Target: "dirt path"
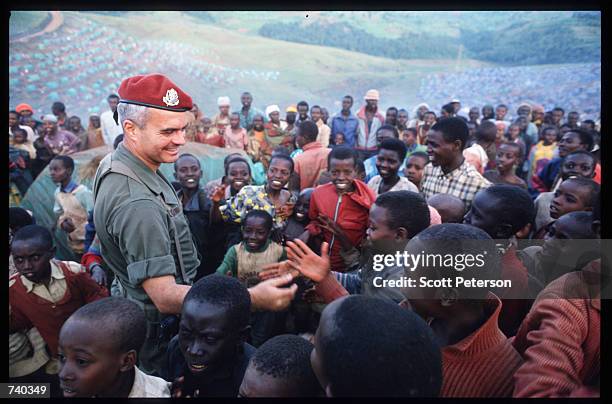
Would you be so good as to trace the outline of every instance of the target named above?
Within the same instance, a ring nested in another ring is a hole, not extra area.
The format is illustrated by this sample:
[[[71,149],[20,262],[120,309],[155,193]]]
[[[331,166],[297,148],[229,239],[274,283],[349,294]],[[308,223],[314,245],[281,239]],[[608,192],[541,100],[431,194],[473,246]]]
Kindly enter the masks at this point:
[[[52,32],[59,28],[63,23],[64,19],[62,13],[59,11],[51,11],[51,20],[47,26],[42,30],[36,33],[14,40],[14,42],[25,42],[35,37],[48,33]]]

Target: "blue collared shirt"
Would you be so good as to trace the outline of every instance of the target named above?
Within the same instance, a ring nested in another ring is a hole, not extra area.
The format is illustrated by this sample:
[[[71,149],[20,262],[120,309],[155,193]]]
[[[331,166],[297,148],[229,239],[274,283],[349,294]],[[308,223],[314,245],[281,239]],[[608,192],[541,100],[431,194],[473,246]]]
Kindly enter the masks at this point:
[[[335,142],[335,137],[337,133],[344,133],[345,144],[351,147],[355,146],[356,139],[359,122],[355,115],[351,113],[346,117],[341,113],[337,113],[333,118],[331,124],[331,138]]]

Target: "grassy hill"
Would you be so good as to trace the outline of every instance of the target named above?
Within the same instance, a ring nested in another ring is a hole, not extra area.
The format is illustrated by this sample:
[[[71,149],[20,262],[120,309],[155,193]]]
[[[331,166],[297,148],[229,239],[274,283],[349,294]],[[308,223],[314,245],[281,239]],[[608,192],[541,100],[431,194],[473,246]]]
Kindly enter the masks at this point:
[[[597,62],[601,59],[601,27],[600,14],[596,12],[508,12],[488,11],[484,12],[385,12],[381,13],[363,12],[328,13],[287,21],[280,20],[263,24],[258,32],[261,36],[289,41],[336,47],[394,59],[429,58],[453,58],[457,53],[460,46],[466,47],[466,56],[479,60],[508,65],[555,63],[564,63],[570,60],[578,63]]]
[[[561,63],[557,60],[539,61],[543,54],[538,47],[544,42],[546,51],[560,56],[563,63],[577,63],[576,56],[590,57],[599,47],[600,17],[598,13],[551,12],[545,16],[531,12],[331,12],[269,11],[223,12],[219,11],[115,12],[89,12],[63,11],[64,24],[51,35],[42,35],[16,47],[9,45],[10,105],[28,101],[38,110],[48,112],[51,102],[58,100],[66,102],[69,113],[79,115],[85,121],[88,114],[106,111],[106,96],[117,89],[122,78],[136,74],[158,72],[166,74],[187,90],[207,116],[217,112],[216,99],[222,95],[230,96],[234,109],[238,108],[241,91],[250,91],[258,108],[274,103],[283,109],[302,100],[325,106],[333,113],[339,110],[341,97],[348,93],[354,96],[356,106],[361,104],[363,94],[372,87],[381,91],[381,109],[392,105],[411,108],[419,102],[438,100],[422,88],[425,78],[437,73],[459,72],[467,69],[513,65]],[[295,32],[305,33],[293,41],[259,35],[264,28],[288,25]],[[363,53],[366,38],[369,42],[369,53],[389,49],[403,51],[402,57],[390,57],[388,52],[377,55]],[[581,47],[564,46],[577,37],[582,38]],[[317,39],[323,43],[303,44],[304,38]],[[24,12],[16,12],[22,20],[33,17]],[[440,97],[446,97],[445,91],[456,92],[448,87],[439,91]],[[330,46],[324,41],[345,40]],[[13,23],[10,34],[18,31]]]
[[[359,98],[370,88],[378,88],[384,96],[381,105],[405,105],[414,103],[420,79],[425,74],[438,71],[446,71],[449,66],[454,66],[455,60],[393,60],[335,48],[293,43],[257,36],[250,32],[240,32],[236,27],[251,26],[245,23],[253,13],[233,12],[220,18],[219,12],[208,13],[216,20],[214,24],[203,24],[201,19],[188,13],[172,12],[143,13],[131,11],[122,17],[87,13],[67,12],[67,17],[77,19],[85,16],[137,38],[157,39],[190,45],[210,54],[212,60],[225,66],[280,72],[278,80],[272,83],[254,80],[239,80],[232,85],[211,88],[194,81],[179,71],[173,75],[178,83],[190,89],[199,105],[209,114],[216,110],[215,101],[218,96],[228,94],[237,106],[240,93],[247,90],[254,94],[254,104],[261,108],[270,103],[277,103],[283,108],[302,99],[332,107],[347,93]],[[484,66],[488,64],[464,58],[458,68]],[[181,19],[181,29],[168,29],[168,21]],[[271,17],[258,13],[262,24]],[[287,13],[293,19],[296,13]]]

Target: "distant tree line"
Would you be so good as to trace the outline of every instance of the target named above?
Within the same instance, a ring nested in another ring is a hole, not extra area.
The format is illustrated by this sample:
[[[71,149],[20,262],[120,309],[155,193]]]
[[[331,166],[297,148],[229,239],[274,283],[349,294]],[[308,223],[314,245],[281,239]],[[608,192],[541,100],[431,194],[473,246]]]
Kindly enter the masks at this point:
[[[343,22],[326,23],[314,22],[306,26],[294,23],[267,23],[261,26],[259,34],[265,37],[293,42],[334,47],[367,54],[395,59],[425,59],[453,58],[457,57],[459,45],[464,45],[465,49],[464,57],[490,62],[511,65],[599,62],[601,58],[600,34],[595,31],[600,27],[599,15],[590,13],[577,13],[571,18],[535,23],[527,21],[517,21],[508,25],[502,30],[475,31],[461,28],[459,38],[428,33],[406,34],[399,38],[382,38],[371,34],[362,29]]]

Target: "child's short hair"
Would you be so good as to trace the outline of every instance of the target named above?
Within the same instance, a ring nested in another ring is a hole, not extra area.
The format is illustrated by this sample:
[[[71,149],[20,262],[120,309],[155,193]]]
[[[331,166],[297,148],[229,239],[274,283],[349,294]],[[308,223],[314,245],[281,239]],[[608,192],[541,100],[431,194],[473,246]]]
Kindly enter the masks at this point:
[[[438,396],[442,382],[441,354],[431,328],[416,314],[388,301],[360,295],[353,295],[333,303],[339,305],[335,311],[335,328],[322,335],[319,341],[321,352],[323,371],[328,376],[333,396],[380,396],[417,397]]]
[[[50,231],[46,228],[42,226],[33,224],[34,225],[28,225],[23,227],[16,232],[13,237],[13,244],[17,241],[36,240],[40,242],[47,248],[51,249],[53,246],[53,237]]]
[[[457,140],[461,140],[461,150],[465,149],[467,142],[469,138],[469,129],[466,124],[462,119],[455,117],[451,117],[442,119],[432,126],[431,130],[441,132],[445,141],[451,143]]]
[[[257,209],[253,209],[249,211],[248,212],[242,222],[244,227],[250,218],[260,218],[264,220],[264,224],[266,227],[268,231],[272,229],[273,225],[273,219],[271,215],[267,212],[263,210]]]
[[[454,195],[442,193],[432,195],[427,200],[427,204],[433,207],[441,214],[443,222],[450,223],[462,223],[465,215],[465,203],[461,199]]]
[[[235,158],[243,158],[241,153],[230,153],[224,157],[223,163],[225,168],[226,168],[230,161],[231,160]]]
[[[492,142],[496,139],[497,127],[493,122],[489,121],[485,121],[476,129],[475,136],[476,140],[482,140],[488,142]]]
[[[124,297],[110,296],[88,304],[80,308],[71,315],[69,320],[77,320],[89,322],[102,329],[107,333],[111,333],[118,350],[122,352],[133,350],[137,352],[141,349],[146,337],[146,320],[144,312],[137,304]]]
[[[305,339],[295,335],[288,335],[279,335],[272,338],[259,347],[251,359],[251,363],[257,371],[278,379],[285,379],[291,381],[293,386],[299,389],[295,394],[306,396],[312,395],[320,390],[320,385],[311,367],[310,358],[314,345]]]
[[[342,160],[353,159],[356,167],[357,161],[357,156],[355,151],[352,147],[341,145],[340,146],[333,148],[328,155],[328,169],[331,169],[331,159]]]
[[[279,155],[283,155],[290,156],[290,152],[287,147],[279,145],[273,149],[272,154],[274,156]]]
[[[581,177],[571,177],[562,182],[573,182],[577,184],[581,187],[589,188],[590,194],[589,192],[590,198],[585,201],[584,200],[586,207],[592,207],[595,205],[596,201],[599,197],[600,193],[600,185],[593,180],[589,178]]]
[[[289,156],[284,154],[273,154],[270,160],[270,166],[271,166],[273,161],[278,159],[283,160],[289,162],[290,166],[290,173],[294,173],[294,163],[293,159]],[[310,121],[306,121],[304,122],[308,122]]]
[[[410,128],[406,128],[405,127],[404,132],[408,132],[412,133],[416,138],[417,134],[417,129],[413,127],[408,127]]]
[[[593,135],[588,131],[582,129],[576,128],[578,129],[573,129],[568,133],[575,133],[579,136],[580,142],[580,144],[585,145],[587,146],[586,151],[590,151],[593,149],[594,143]]]
[[[597,159],[591,152],[584,150],[577,150],[567,154],[565,158],[566,159],[571,156],[582,155],[586,156],[592,160],[594,169],[597,161]]]
[[[523,151],[519,143],[505,141],[501,143],[500,147],[502,145],[513,148],[515,151],[516,155],[518,159],[522,159],[523,157]]]
[[[387,138],[382,141],[379,150],[384,149],[393,151],[397,153],[400,163],[404,161],[407,152],[407,148],[405,144],[401,140],[394,138]]]
[[[190,153],[182,153],[174,163],[174,168],[175,172],[177,169],[177,165],[179,160],[186,157],[190,157],[196,160],[198,167],[201,168],[201,164],[198,158],[194,155]]]
[[[316,140],[319,130],[317,124],[311,121],[304,121],[299,127],[298,132],[301,136],[305,138],[308,142],[312,142]]]
[[[242,162],[246,164],[249,174],[250,176],[251,174],[251,168],[248,162],[244,157],[240,156],[233,156],[232,158],[228,159],[227,163],[225,165],[225,175],[228,175],[230,165],[235,162]]]
[[[495,208],[498,214],[497,220],[505,222],[512,225],[512,232],[515,233],[534,220],[536,212],[534,204],[530,195],[525,189],[514,185],[502,184],[497,184],[483,189],[479,192],[487,193],[496,199]]]
[[[35,224],[34,219],[25,209],[18,207],[9,207],[9,227],[12,229],[18,229],[30,225]]]
[[[429,156],[426,152],[418,151],[417,152],[413,152],[408,158],[417,157],[424,159],[426,163],[429,161]]]
[[[402,227],[408,231],[408,238],[412,238],[430,225],[430,212],[427,204],[423,196],[418,193],[403,190],[401,191],[387,192],[378,196],[375,202],[377,206],[387,209],[388,228],[395,229]]]
[[[53,160],[57,160],[62,162],[63,166],[67,169],[71,170],[73,173],[75,165],[74,161],[70,156],[61,155],[53,157]]]
[[[214,305],[223,307],[227,309],[227,316],[232,319],[232,323],[239,329],[246,327],[249,323],[251,303],[250,295],[247,289],[238,279],[228,276],[216,274],[212,274],[202,278],[195,282],[185,297],[183,304],[183,310],[188,302],[208,303]]]
[[[397,138],[399,137],[399,133],[396,127],[388,124],[384,124],[376,130],[376,134],[377,134],[382,131],[388,131],[392,132],[394,137]]]

